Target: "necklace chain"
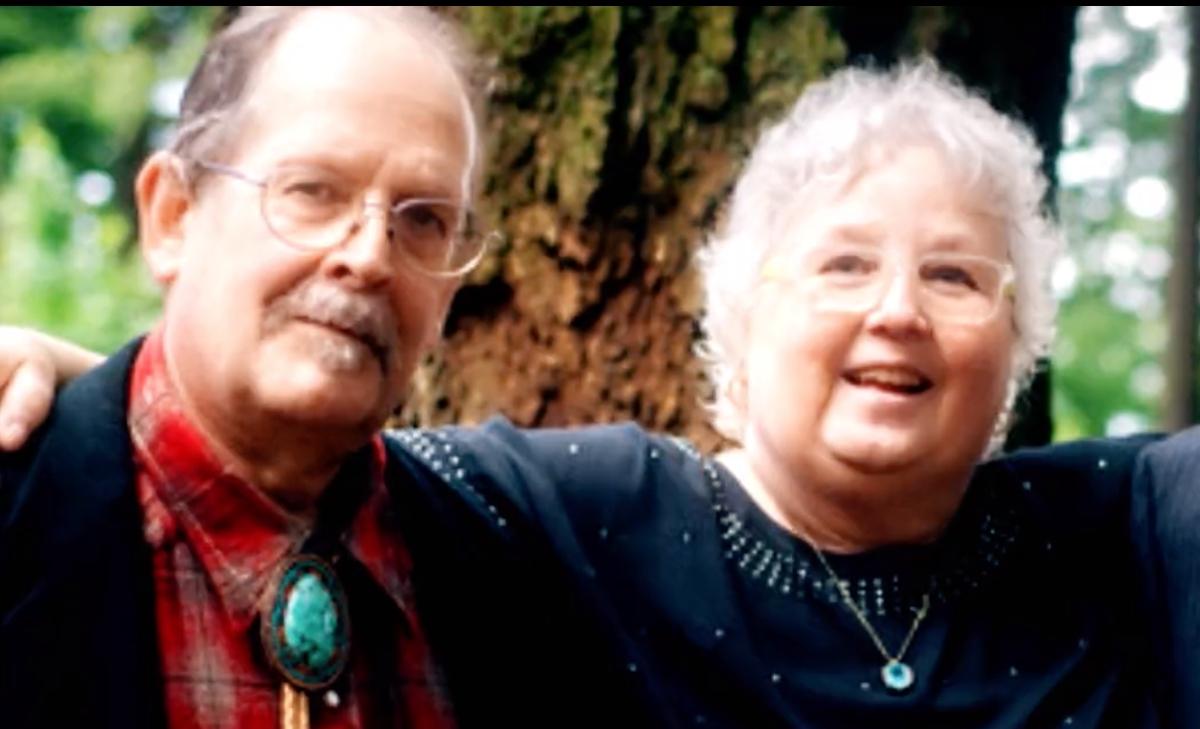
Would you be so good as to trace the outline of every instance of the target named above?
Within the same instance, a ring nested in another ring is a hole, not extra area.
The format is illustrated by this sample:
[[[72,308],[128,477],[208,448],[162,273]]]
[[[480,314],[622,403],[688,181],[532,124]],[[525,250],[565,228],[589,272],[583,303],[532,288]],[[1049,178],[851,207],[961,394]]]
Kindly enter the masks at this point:
[[[865,630],[884,659],[889,662],[901,663],[921,623],[927,615],[930,604],[930,589],[927,589],[922,598],[922,603],[916,614],[908,633],[895,655],[890,653],[858,604],[854,601],[845,584],[833,569],[821,550],[810,543],[811,548],[839,591],[843,602]]]

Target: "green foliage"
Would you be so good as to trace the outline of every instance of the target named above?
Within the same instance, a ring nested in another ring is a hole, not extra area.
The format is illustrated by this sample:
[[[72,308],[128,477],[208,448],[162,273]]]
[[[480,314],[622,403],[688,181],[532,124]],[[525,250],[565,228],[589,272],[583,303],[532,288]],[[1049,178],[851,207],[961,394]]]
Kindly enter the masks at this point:
[[[0,322],[33,325],[105,351],[147,326],[157,313],[159,297],[136,256],[131,189],[137,165],[164,132],[171,112],[155,99],[170,97],[197,57],[216,13],[212,8],[98,7],[87,8],[7,7],[0,10]]]
[[[1065,118],[1065,145],[1058,164],[1061,187],[1059,207],[1070,242],[1070,256],[1056,273],[1061,301],[1058,344],[1053,358],[1055,439],[1147,429],[1157,421],[1164,380],[1160,364],[1166,341],[1165,281],[1170,260],[1171,212],[1169,197],[1172,133],[1179,112],[1169,102],[1179,79],[1163,73],[1164,59],[1180,58],[1186,31],[1179,9],[1167,10],[1153,24],[1117,7],[1090,7],[1081,11],[1071,96]],[[1166,195],[1161,205],[1137,205],[1137,185],[1148,185]],[[1150,80],[1160,92],[1138,99],[1134,90]]]

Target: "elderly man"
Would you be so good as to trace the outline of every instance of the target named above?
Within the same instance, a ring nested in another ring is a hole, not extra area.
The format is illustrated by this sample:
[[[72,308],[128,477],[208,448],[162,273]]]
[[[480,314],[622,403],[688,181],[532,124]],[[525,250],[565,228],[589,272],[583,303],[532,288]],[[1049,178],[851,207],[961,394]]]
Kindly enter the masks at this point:
[[[462,48],[449,28],[423,8],[248,10],[212,40],[188,86],[176,141],[144,163],[136,184],[141,249],[150,271],[166,292],[163,319],[143,341],[132,344],[63,393],[45,427],[20,451],[0,456],[0,693],[5,726],[441,727],[478,718],[487,725],[534,703],[507,690],[523,673],[507,670],[516,641],[497,642],[498,623],[519,635],[522,603],[514,597],[486,610],[491,626],[469,617],[507,586],[553,610],[546,583],[488,582],[490,571],[472,562],[473,580],[458,584],[466,558],[524,559],[514,546],[498,556],[471,538],[471,514],[400,448],[389,453],[376,432],[399,403],[416,364],[436,340],[459,275],[476,263],[483,247],[465,224],[478,162],[478,128]],[[458,705],[452,713],[441,676]]]

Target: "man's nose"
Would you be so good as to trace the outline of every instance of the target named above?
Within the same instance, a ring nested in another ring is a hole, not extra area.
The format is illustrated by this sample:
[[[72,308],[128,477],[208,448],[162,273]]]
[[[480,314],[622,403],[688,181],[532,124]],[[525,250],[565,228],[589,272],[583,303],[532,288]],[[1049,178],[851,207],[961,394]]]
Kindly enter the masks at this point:
[[[345,240],[326,255],[333,274],[339,278],[354,281],[363,288],[373,288],[388,283],[395,275],[396,260],[389,234],[388,209],[382,204],[366,202],[358,220],[350,230]]]

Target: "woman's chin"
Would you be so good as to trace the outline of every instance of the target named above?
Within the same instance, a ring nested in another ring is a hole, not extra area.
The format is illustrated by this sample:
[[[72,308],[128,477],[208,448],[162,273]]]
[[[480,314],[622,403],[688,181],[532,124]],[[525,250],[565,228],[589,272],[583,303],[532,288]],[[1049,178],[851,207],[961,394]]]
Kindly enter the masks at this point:
[[[858,425],[850,432],[827,434],[823,440],[827,451],[838,461],[861,473],[883,474],[901,471],[933,456],[933,444],[931,440],[909,429],[882,428]]]

